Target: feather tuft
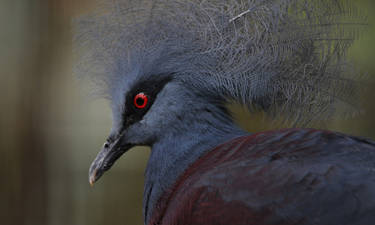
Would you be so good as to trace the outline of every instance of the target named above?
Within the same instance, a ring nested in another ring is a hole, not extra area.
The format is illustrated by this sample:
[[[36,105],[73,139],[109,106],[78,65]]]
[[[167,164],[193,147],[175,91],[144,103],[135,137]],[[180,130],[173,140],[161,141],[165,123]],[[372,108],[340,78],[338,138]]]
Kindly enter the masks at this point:
[[[358,111],[357,100],[358,94],[359,76],[346,58],[347,51],[357,37],[367,21],[350,1],[327,0],[163,0],[111,0],[102,2],[95,13],[78,18],[75,22],[76,26],[75,45],[80,59],[76,69],[77,73],[84,79],[88,78],[102,96],[109,98],[116,92],[118,83],[131,74],[141,74],[146,77],[161,74],[173,74],[191,86],[240,103],[252,110],[262,109],[273,118],[281,118],[294,124],[307,124],[312,121],[330,118],[340,108],[342,112],[350,113]]]

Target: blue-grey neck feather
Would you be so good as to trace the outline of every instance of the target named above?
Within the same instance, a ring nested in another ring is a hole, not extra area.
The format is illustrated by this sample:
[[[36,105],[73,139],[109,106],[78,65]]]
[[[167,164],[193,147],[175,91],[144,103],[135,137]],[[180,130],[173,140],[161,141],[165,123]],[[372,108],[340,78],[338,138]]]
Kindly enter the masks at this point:
[[[196,114],[192,114],[186,115],[191,118],[186,118],[191,123],[184,123],[184,127],[177,127],[181,132],[176,132],[172,128],[170,133],[164,134],[162,138],[153,145],[151,155],[146,169],[143,206],[145,225],[151,217],[153,208],[163,192],[169,188],[175,183],[177,179],[186,169],[190,165],[206,152],[212,149],[220,144],[239,136],[247,134],[236,126],[229,117],[224,114],[217,109],[212,109],[216,111],[208,113],[203,112]]]

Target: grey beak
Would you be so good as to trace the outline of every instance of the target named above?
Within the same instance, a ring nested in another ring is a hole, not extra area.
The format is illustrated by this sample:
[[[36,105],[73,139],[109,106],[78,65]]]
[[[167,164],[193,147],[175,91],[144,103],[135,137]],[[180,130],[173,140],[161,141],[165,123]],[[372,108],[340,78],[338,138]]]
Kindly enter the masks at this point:
[[[121,144],[121,137],[110,143],[106,143],[98,154],[95,159],[92,163],[89,170],[89,182],[92,187],[96,181],[103,175],[105,171],[109,170],[111,167],[119,157],[132,147],[132,145],[128,144]]]

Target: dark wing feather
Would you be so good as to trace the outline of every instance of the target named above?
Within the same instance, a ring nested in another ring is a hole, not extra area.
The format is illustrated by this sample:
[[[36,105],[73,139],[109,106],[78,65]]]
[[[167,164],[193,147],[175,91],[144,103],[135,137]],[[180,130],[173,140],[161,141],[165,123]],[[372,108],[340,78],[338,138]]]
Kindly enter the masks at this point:
[[[176,184],[174,188],[164,195],[158,206],[158,214],[153,216],[150,224],[258,224],[307,224],[342,225],[371,224],[375,219],[375,143],[367,140],[343,135],[326,131],[293,129],[289,130],[267,132],[239,138],[220,146],[207,154],[191,166]]]

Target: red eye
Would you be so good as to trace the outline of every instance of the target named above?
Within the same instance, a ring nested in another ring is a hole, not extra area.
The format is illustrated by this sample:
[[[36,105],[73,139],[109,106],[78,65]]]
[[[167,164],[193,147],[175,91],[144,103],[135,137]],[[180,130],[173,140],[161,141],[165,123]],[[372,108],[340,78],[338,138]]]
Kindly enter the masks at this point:
[[[140,108],[145,108],[147,104],[148,100],[147,94],[146,96],[143,92],[139,93],[134,97],[134,104],[136,107],[142,109]]]

